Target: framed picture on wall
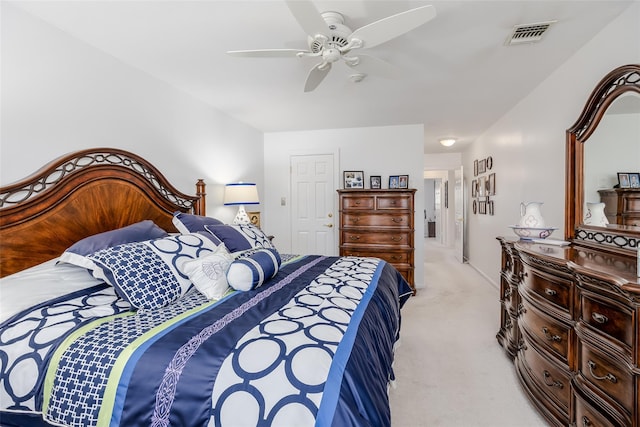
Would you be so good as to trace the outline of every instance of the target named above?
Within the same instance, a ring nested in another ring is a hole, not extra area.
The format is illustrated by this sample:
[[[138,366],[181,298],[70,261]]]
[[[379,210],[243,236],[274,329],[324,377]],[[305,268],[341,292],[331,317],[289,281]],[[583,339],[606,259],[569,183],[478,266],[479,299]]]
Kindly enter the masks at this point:
[[[487,188],[487,195],[491,196],[495,195],[496,183],[496,177],[495,173],[492,173],[488,175]]]
[[[477,197],[477,180],[475,179],[471,181],[471,197],[473,198]]]
[[[381,176],[370,176],[370,188],[373,189],[381,189]]]
[[[364,188],[364,175],[363,171],[344,171],[344,188],[347,189]]]

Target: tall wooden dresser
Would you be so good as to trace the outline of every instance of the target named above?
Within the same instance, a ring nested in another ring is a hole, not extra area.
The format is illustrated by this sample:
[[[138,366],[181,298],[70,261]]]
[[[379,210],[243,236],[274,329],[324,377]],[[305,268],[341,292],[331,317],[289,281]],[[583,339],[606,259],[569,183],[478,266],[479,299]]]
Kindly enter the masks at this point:
[[[610,223],[629,226],[640,226],[640,189],[634,188],[619,188],[615,189],[599,190],[601,202],[605,203],[605,213]]]
[[[415,293],[414,270],[415,265],[414,260],[414,199],[415,189],[389,190],[372,190],[351,189],[347,190],[338,190],[339,198],[340,222],[340,256],[357,256],[378,257],[390,263],[400,272],[410,285]]]

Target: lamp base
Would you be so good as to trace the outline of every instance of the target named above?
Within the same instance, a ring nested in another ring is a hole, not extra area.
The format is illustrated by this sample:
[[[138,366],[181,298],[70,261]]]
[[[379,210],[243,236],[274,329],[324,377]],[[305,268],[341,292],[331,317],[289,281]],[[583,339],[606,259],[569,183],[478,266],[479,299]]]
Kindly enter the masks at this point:
[[[245,210],[244,205],[240,205],[237,213],[236,216],[233,221],[233,224],[238,224],[243,225],[250,224],[250,219]]]

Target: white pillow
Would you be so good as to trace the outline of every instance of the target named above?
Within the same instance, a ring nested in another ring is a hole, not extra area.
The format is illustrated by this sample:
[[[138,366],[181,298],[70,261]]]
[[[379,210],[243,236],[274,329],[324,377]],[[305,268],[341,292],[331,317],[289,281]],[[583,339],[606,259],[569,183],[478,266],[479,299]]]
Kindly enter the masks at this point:
[[[183,270],[189,277],[197,289],[209,299],[219,299],[223,297],[229,288],[229,286],[226,275],[228,269],[234,259],[224,244],[220,244],[213,253],[207,254],[194,260],[183,263]]]

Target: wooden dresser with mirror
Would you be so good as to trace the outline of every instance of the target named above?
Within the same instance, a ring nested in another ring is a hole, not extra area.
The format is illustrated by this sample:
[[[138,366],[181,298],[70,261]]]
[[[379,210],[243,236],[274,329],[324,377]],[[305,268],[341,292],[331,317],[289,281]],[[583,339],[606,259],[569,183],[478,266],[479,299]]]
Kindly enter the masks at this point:
[[[604,77],[593,91],[577,121],[567,132],[565,238],[571,245],[563,246],[535,243],[499,237],[502,253],[500,284],[501,316],[497,340],[513,360],[524,392],[552,425],[565,426],[640,426],[640,281],[637,266],[638,249],[640,245],[640,227],[624,222],[613,221],[607,226],[584,225],[585,194],[597,194],[597,189],[585,188],[590,179],[585,179],[585,146],[611,106],[631,96],[630,105],[640,105],[640,64],[618,67]]]

